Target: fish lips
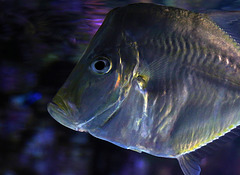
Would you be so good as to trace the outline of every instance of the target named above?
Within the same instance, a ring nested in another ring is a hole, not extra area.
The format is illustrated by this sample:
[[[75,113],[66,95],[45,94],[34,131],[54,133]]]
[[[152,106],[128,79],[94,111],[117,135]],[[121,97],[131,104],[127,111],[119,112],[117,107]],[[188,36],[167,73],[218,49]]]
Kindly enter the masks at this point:
[[[65,126],[71,129],[76,130],[77,130],[78,126],[78,123],[75,121],[74,120],[69,113],[62,109],[56,104],[54,102],[50,102],[52,103],[49,103],[47,109],[49,113],[56,121]]]
[[[78,114],[75,113],[74,115],[62,109],[56,104],[53,102],[49,103],[47,109],[51,116],[57,121],[61,124],[67,127],[76,131],[85,132],[89,132],[90,130],[94,130],[97,128],[101,127],[109,121],[110,119],[119,108],[122,102],[123,101],[119,100],[107,107],[102,111],[91,117],[90,116],[88,120],[82,121],[79,118],[80,115],[82,115],[78,113]]]

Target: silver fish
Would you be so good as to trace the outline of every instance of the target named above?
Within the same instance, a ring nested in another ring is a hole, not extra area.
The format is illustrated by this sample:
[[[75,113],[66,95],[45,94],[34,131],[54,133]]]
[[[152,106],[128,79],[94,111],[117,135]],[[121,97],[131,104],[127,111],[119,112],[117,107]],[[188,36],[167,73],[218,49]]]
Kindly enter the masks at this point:
[[[239,12],[214,12],[207,14],[194,13],[183,9],[152,4],[139,3],[113,9],[107,15],[102,25],[97,32],[69,77],[48,106],[48,111],[54,119],[65,126],[77,131],[85,131],[98,138],[108,141],[121,147],[141,152],[145,152],[155,156],[173,158],[177,158],[185,175],[199,175],[201,170],[199,164],[201,157],[197,152],[202,149],[207,149],[208,145],[216,142],[240,124],[240,49],[239,42],[240,17]]]

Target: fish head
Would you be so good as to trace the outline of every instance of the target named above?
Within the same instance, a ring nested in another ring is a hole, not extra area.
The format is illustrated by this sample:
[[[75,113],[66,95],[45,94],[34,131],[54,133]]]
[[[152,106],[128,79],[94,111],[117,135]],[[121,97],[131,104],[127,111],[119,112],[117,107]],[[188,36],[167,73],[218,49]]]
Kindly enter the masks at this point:
[[[133,41],[129,43],[119,26],[119,20],[115,19],[119,17],[119,13],[117,16],[117,8],[108,14],[104,22],[91,41],[88,47],[64,84],[60,89],[48,106],[48,110],[53,118],[63,125],[74,130],[83,131],[88,131],[102,125],[113,116],[113,114],[117,111],[128,94],[138,63],[138,54],[136,46]]]

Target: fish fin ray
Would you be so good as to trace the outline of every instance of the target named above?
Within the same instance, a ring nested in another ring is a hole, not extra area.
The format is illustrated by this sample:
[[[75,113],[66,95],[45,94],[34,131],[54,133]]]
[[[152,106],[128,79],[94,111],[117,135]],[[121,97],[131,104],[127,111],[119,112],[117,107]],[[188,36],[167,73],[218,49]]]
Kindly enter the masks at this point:
[[[213,21],[221,28],[227,33],[240,45],[240,11],[227,11],[221,12],[218,11],[214,12],[210,12],[206,14],[210,17],[210,19]]]
[[[193,155],[191,154],[193,153],[188,153],[183,155],[182,155],[177,158],[179,162],[181,168],[184,174],[185,175],[200,175],[201,169],[199,165],[200,159],[197,157]]]
[[[168,63],[163,61],[163,60],[159,59],[161,60],[156,59],[158,60],[155,60],[151,63],[149,65],[145,65],[143,69],[141,70],[140,74],[145,75],[149,77],[151,77],[151,79],[161,79],[163,75],[165,75],[166,70],[167,72],[168,67]]]

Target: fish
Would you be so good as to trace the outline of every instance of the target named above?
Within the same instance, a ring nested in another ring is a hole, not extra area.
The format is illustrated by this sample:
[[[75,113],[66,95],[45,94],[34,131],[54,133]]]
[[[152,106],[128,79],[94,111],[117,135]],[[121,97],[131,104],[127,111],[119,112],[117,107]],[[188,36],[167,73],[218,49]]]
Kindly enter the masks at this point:
[[[87,132],[95,137],[112,143],[123,148],[146,153],[159,157],[174,158],[178,160],[184,175],[199,175],[201,171],[200,160],[218,144],[227,142],[239,134],[240,116],[240,47],[239,43],[240,15],[239,11],[231,12],[212,11],[205,13],[198,13],[183,9],[150,3],[137,3],[113,9],[106,16],[104,21],[90,42],[87,48],[69,76],[47,107],[49,113],[57,121],[68,128],[81,132]]]

